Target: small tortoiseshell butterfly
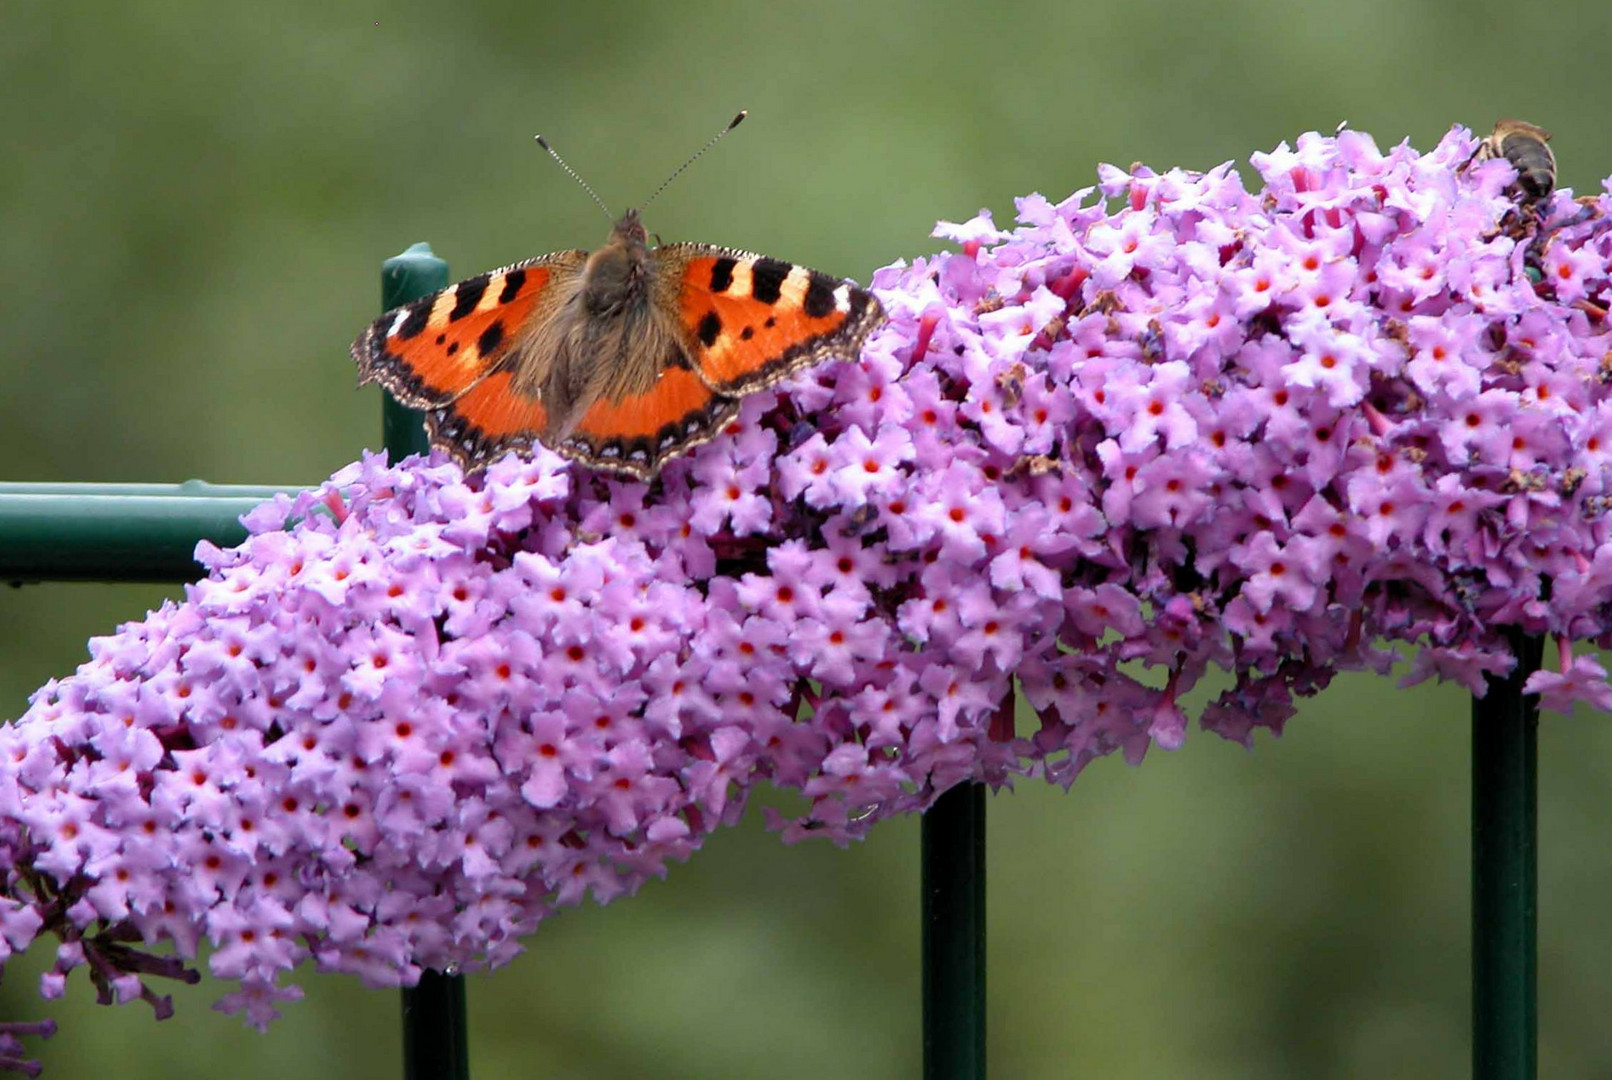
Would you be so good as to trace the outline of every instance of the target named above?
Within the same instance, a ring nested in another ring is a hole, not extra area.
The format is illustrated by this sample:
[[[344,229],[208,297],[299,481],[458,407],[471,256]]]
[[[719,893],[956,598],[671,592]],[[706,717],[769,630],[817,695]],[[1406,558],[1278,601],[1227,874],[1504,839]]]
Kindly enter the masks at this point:
[[[378,382],[405,405],[424,410],[432,445],[449,451],[468,472],[535,441],[589,466],[649,479],[668,460],[714,437],[737,413],[740,399],[820,360],[853,359],[884,315],[876,297],[848,281],[746,251],[686,242],[651,247],[637,210],[629,210],[616,221],[606,246],[593,252],[560,251],[470,278],[381,316],[351,347],[363,383]],[[745,118],[742,112],[705,149]],[[541,137],[538,141],[576,178]]]

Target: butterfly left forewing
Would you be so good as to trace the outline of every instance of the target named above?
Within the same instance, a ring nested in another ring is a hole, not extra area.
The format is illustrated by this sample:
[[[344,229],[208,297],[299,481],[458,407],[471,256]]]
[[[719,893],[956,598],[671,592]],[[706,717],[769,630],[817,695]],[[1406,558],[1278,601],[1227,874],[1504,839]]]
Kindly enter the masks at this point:
[[[543,323],[551,319],[573,291],[587,253],[567,250],[468,278],[437,293],[389,311],[374,322],[352,346],[351,354],[358,365],[360,385],[375,381],[406,405],[421,409],[444,406],[456,400],[509,359],[517,345]]]
[[[382,315],[354,344],[351,351],[360,371],[359,383],[377,382],[404,404],[426,411],[426,424],[432,446],[447,450],[467,469],[479,467],[511,448],[526,445],[544,429],[547,413],[531,387],[540,380],[522,369],[545,359],[531,343],[539,341],[575,292],[587,253],[567,250],[478,275]]]
[[[884,318],[877,298],[854,284],[801,266],[738,250],[695,244],[672,244],[655,249],[656,268],[667,292],[675,288],[677,318],[694,372],[719,395],[737,397],[771,385],[801,368],[831,359],[854,360],[868,336]]]

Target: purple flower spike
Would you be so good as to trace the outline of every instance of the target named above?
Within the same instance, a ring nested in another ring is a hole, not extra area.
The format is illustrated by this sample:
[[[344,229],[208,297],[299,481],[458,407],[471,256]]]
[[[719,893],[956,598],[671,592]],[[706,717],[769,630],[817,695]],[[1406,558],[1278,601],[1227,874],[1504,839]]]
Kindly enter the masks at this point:
[[[0,732],[0,961],[48,933],[60,942],[46,997],[82,966],[108,1002],[157,999],[149,980],[184,977],[205,936],[212,974],[239,984],[219,1005],[263,1026],[298,992],[284,977],[303,960],[383,986],[503,962],[556,907],[630,893],[739,815],[758,780],[799,793],[801,811],[773,822],[786,836],[851,841],[884,817],[920,810],[955,783],[1033,776],[1068,785],[1094,757],[1180,746],[1192,718],[1182,701],[1212,665],[1235,683],[1197,716],[1200,726],[1245,744],[1344,669],[1387,670],[1390,641],[1421,646],[1410,678],[1449,678],[1476,692],[1511,667],[1508,631],[1558,637],[1562,663],[1528,682],[1547,707],[1612,706],[1604,671],[1572,643],[1612,646],[1612,323],[1612,196],[1513,204],[1503,158],[1467,168],[1475,140],[1457,128],[1428,156],[1347,131],[1254,157],[1265,186],[1251,191],[1228,165],[1203,174],[1103,168],[1098,195],[1021,199],[1015,230],[981,217],[936,231],[963,248],[879,270],[873,282],[890,317],[855,364],[826,364],[749,399],[723,437],[668,465],[651,485],[589,473],[545,452],[499,461],[471,480],[440,459],[357,462],[320,490],[254,510],[241,548],[201,552],[212,572],[186,598],[91,644],[91,661],[36,693],[25,716]],[[1015,693],[1035,711],[1033,731],[1014,731]],[[169,941],[175,960],[136,950]]]

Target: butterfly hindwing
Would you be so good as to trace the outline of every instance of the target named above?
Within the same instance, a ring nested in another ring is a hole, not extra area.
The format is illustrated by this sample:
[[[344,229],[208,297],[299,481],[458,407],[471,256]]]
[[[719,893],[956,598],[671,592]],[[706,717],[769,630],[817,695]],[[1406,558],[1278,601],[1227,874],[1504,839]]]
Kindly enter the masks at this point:
[[[679,316],[687,334],[690,357],[700,378],[721,395],[740,396],[770,385],[803,367],[832,358],[853,359],[883,314],[876,297],[851,283],[801,266],[747,252],[695,244],[676,244],[656,249],[655,254],[679,273]]]
[[[738,411],[738,400],[716,394],[683,363],[665,365],[651,388],[645,393],[625,396],[617,400],[598,400],[585,412],[572,431],[555,449],[564,455],[594,467],[605,468],[646,479],[656,473],[664,461],[709,440],[731,421]]]
[[[468,471],[480,468],[514,448],[528,446],[544,429],[548,417],[541,401],[516,390],[513,385],[514,373],[510,370],[497,370],[484,375],[452,401],[426,410],[426,427],[433,446],[447,449]]]
[[[353,346],[352,354],[359,367],[359,383],[377,382],[401,402],[414,408],[435,409],[457,400],[502,363],[532,321],[550,318],[579,276],[586,254],[568,250],[471,277],[432,295],[394,309],[375,321]]]

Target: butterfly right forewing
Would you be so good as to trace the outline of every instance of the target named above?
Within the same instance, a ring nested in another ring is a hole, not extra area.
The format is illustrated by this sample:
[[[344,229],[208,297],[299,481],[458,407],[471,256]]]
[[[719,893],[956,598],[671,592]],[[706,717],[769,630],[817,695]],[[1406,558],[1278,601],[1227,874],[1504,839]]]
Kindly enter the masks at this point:
[[[672,244],[655,250],[666,275],[676,282],[678,314],[685,331],[686,350],[699,377],[721,395],[737,397],[774,384],[795,371],[829,359],[855,359],[867,337],[884,319],[877,298],[854,283],[799,265],[743,251],[698,244]]]

